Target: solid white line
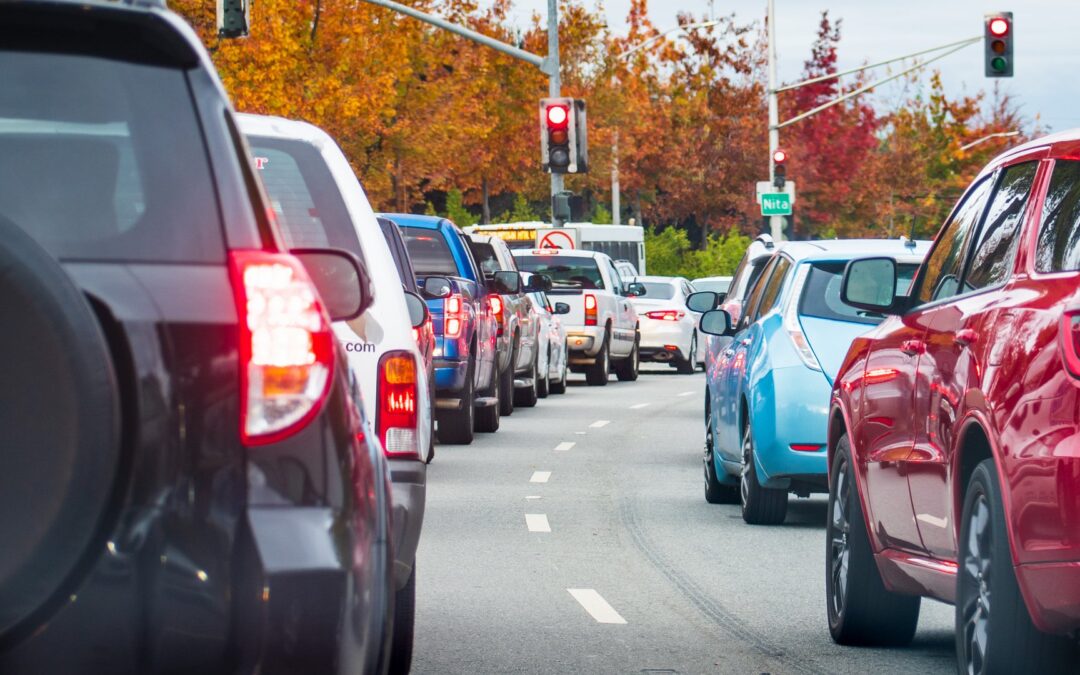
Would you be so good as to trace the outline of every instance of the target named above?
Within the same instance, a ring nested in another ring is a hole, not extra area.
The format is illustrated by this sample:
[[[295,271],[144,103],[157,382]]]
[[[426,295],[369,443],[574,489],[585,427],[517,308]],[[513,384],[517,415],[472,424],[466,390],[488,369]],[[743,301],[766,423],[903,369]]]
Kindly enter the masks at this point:
[[[697,393],[696,391],[686,391],[688,392],[683,392],[678,394],[679,397],[682,397],[691,396]]]
[[[577,444],[573,442],[562,442],[556,446],[554,450],[562,452],[563,451],[567,451],[573,448]]]
[[[590,425],[590,428],[602,428],[610,424],[610,420],[598,420]]]
[[[552,471],[535,471],[532,475],[530,481],[532,483],[547,483],[551,475]]]
[[[635,410],[644,408],[649,406],[651,404],[649,403],[641,403],[630,406],[630,409]]]
[[[566,589],[598,623],[615,624],[627,624],[626,620],[594,589]]]
[[[525,514],[525,516],[527,527],[530,532],[551,532],[551,530],[546,514]]]

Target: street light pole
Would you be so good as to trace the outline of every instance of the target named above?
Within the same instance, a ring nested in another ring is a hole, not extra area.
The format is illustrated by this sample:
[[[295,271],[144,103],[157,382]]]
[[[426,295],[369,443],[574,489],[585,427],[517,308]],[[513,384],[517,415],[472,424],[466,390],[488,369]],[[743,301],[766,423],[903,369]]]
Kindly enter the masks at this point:
[[[613,133],[612,156],[611,188],[612,194],[612,224],[617,225],[621,224],[620,207],[619,161],[618,150],[619,130],[616,128]]]
[[[775,15],[774,0],[768,0],[767,10],[768,64],[768,87],[769,177],[770,183],[774,178],[775,168],[774,155],[779,146],[777,83],[777,65],[775,27]],[[770,216],[770,233],[774,241],[782,241],[784,216]]]

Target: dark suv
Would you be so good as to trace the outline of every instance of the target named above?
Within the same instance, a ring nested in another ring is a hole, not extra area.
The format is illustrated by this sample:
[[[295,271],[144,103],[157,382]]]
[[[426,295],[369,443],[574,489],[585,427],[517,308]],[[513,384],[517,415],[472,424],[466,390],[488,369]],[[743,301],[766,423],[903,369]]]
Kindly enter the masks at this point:
[[[373,443],[329,321],[362,312],[370,296],[357,261],[344,253],[284,251],[219,80],[192,30],[157,3],[0,2],[0,321],[0,619],[0,673],[311,672],[377,672],[385,666],[392,603],[387,484],[381,450]]]

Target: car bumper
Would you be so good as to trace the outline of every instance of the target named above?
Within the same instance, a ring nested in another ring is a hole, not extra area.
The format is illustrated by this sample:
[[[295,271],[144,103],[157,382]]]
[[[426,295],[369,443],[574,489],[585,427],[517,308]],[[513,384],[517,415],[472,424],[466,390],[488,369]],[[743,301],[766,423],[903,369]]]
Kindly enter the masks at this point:
[[[598,354],[603,345],[604,327],[580,327],[576,326],[567,330],[567,340],[570,362],[575,364],[580,358],[585,364],[592,363],[593,358]]]
[[[680,359],[684,360],[688,358],[694,329],[680,322],[651,319],[643,319],[640,328],[640,338],[639,353],[643,359],[666,361],[676,356]],[[667,349],[670,345],[677,349]]]
[[[1019,565],[1015,567],[1017,579],[1033,621],[1038,628],[1046,632],[1058,634],[1073,634],[1080,630],[1080,561],[1068,562],[1046,563]]]
[[[391,480],[393,509],[392,524],[395,559],[394,566],[395,588],[400,590],[407,583],[412,571],[423,522],[426,503],[426,464],[422,461],[399,459],[391,459],[388,463]]]
[[[437,401],[445,399],[457,399],[460,393],[466,386],[468,371],[468,360],[453,360],[436,358],[434,362],[435,392]]]

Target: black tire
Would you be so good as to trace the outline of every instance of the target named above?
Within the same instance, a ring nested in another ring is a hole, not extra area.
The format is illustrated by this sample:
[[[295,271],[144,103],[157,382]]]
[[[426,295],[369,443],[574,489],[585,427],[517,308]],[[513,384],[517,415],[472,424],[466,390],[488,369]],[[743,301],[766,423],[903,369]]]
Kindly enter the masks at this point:
[[[531,378],[532,382],[530,386],[514,390],[514,402],[516,406],[525,407],[532,407],[536,406],[538,398],[538,388],[537,379],[539,374],[537,365],[538,355],[534,353],[534,357],[527,377]]]
[[[435,453],[435,441],[436,437],[435,428],[435,413],[433,409],[431,416],[431,425],[429,446],[427,456],[425,460],[426,464],[430,465],[434,459]]]
[[[635,336],[635,341],[630,356],[616,363],[614,370],[619,381],[637,381],[639,374],[640,359],[639,350],[639,340]]]
[[[515,346],[511,352],[509,361],[506,368],[500,375],[498,384],[499,388],[498,396],[499,398],[499,414],[503,416],[509,416],[513,414],[514,410],[514,371],[517,358],[517,347]]]
[[[495,404],[478,408],[475,412],[474,430],[483,433],[495,433],[500,427],[500,406],[497,401]],[[492,377],[492,381],[484,391],[483,396],[492,396],[499,400],[500,396],[500,390],[498,383],[497,375],[493,372]]]
[[[978,464],[969,481],[962,511],[956,610],[956,650],[959,672],[980,675],[1023,673],[1051,674],[1076,672],[1076,652],[1067,639],[1041,632],[1033,624],[1016,580],[1009,544],[1001,491],[992,458]],[[977,638],[978,633],[984,637],[984,645]]]
[[[0,216],[0,370],[5,382],[0,388],[0,428],[4,437],[0,449],[0,576],[0,635],[37,614],[39,621],[49,616],[39,612],[46,603],[81,581],[83,573],[77,571],[89,550],[105,546],[98,536],[113,526],[105,520],[122,465],[120,388],[108,342],[90,303],[56,260],[15,224]]]
[[[547,398],[550,393],[550,367],[551,351],[549,346],[548,351],[547,367],[545,370],[543,378],[538,378],[536,388],[538,398]]]
[[[473,443],[474,433],[474,393],[475,359],[470,357],[465,386],[460,397],[462,402],[461,409],[446,411],[439,417],[438,432],[439,441],[444,444],[467,445]]]
[[[831,469],[826,536],[826,581],[827,611],[830,633],[835,642],[846,645],[885,646],[903,646],[911,643],[917,627],[921,598],[893,593],[885,589],[874,558],[851,463],[849,440],[845,434],[838,442]]]
[[[710,410],[706,408],[706,436],[705,441],[704,464],[705,499],[709,504],[735,504],[740,503],[740,493],[738,485],[730,485],[721,483],[716,475],[714,461],[714,437],[710,417]]]
[[[687,358],[678,360],[676,367],[679,374],[690,375],[694,374],[696,370],[697,338],[696,330],[693,334],[689,352]]]
[[[566,393],[567,388],[568,366],[568,345],[564,342],[563,352],[564,356],[564,361],[560,380],[550,382],[550,389],[551,393],[560,395]]]
[[[410,672],[414,644],[416,587],[415,589],[416,565],[415,561],[408,581],[404,587],[395,593],[395,600],[393,633],[389,671],[389,675],[406,675]]]
[[[761,485],[756,474],[754,442],[751,425],[748,420],[744,431],[743,450],[743,463],[740,479],[740,499],[742,506],[742,516],[745,523],[757,525],[774,525],[783,523],[786,517],[788,498],[787,490],[783,489],[766,488]]]
[[[597,354],[594,364],[588,366],[585,372],[586,376],[586,381],[589,386],[607,386],[610,373],[610,332],[605,331],[604,342],[600,350]]]

